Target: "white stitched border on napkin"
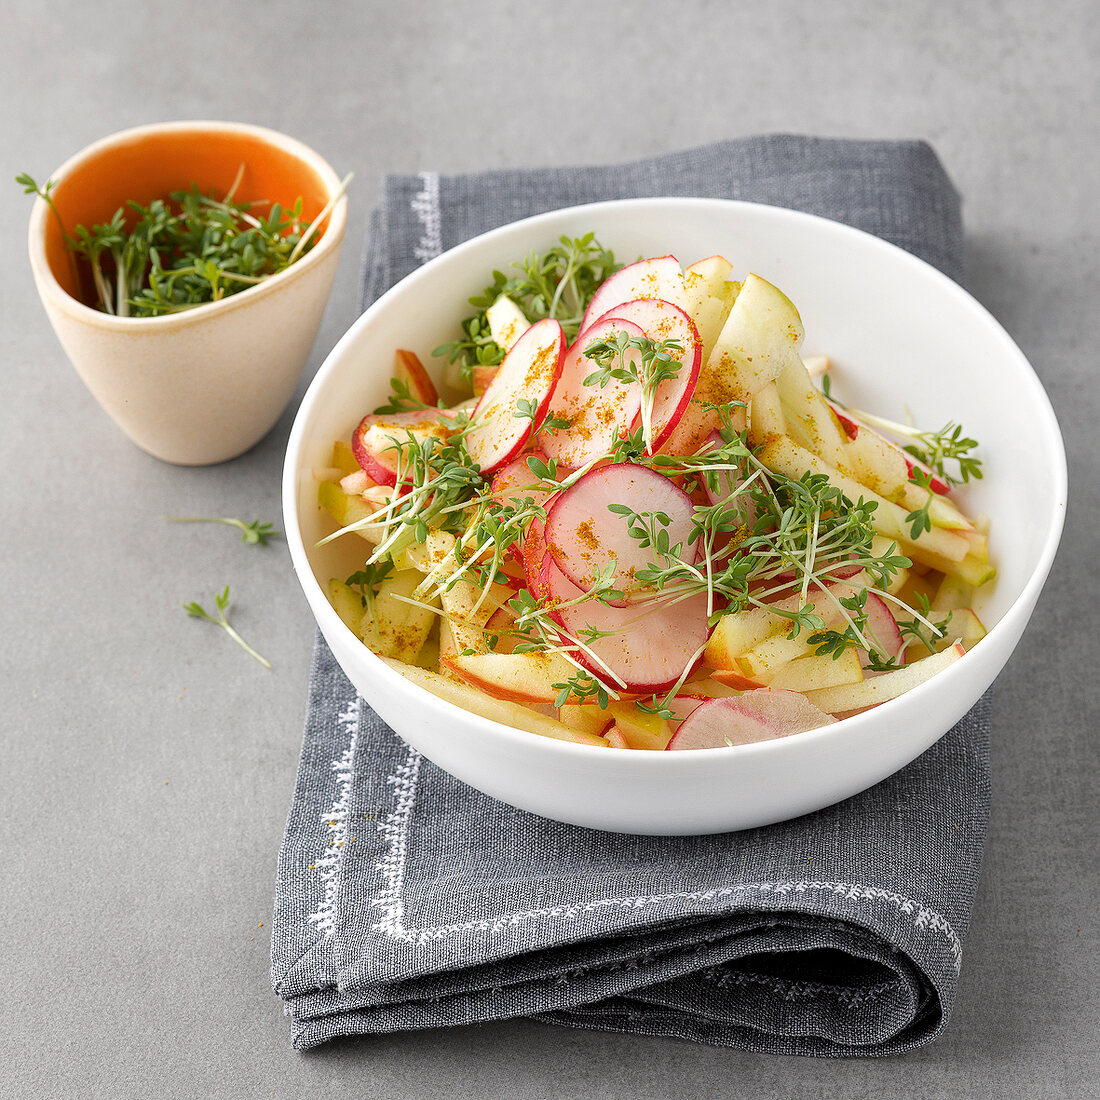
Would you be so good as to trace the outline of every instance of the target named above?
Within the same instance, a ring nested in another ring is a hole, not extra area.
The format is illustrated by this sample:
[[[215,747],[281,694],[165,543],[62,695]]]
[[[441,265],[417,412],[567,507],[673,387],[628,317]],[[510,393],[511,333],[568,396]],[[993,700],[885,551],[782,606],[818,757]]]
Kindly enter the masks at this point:
[[[425,171],[417,173],[424,186],[413,198],[410,205],[422,228],[421,235],[413,253],[414,257],[422,263],[439,256],[443,252],[442,244],[440,198],[440,178],[438,173]]]
[[[354,754],[358,743],[360,714],[363,700],[358,695],[338,714],[338,720],[347,737],[347,746],[339,758],[333,761],[331,767],[336,777],[336,791],[331,808],[322,818],[328,837],[328,842],[322,854],[314,859],[310,869],[317,872],[323,892],[323,900],[317,911],[311,914],[308,920],[327,936],[332,935],[335,921],[339,870],[343,859],[348,823],[348,811],[352,788]]]
[[[584,913],[617,908],[639,909],[668,902],[708,902],[743,894],[773,895],[778,897],[821,892],[835,895],[850,901],[885,901],[910,918],[916,928],[940,932],[947,942],[956,974],[961,970],[961,940],[943,915],[904,895],[878,887],[842,882],[804,881],[740,883],[723,887],[665,894],[607,898],[576,905],[562,905],[514,912],[494,918],[412,929],[404,924],[405,909],[403,891],[408,845],[408,828],[415,805],[422,755],[411,748],[387,782],[394,791],[393,809],[377,826],[384,849],[377,865],[382,877],[382,890],[369,904],[381,913],[373,929],[388,937],[405,942],[422,944],[462,933],[493,934],[529,921],[573,919]],[[351,782],[351,763],[358,738],[359,699],[340,715],[349,734],[348,747],[332,765],[338,776],[338,791],[332,814],[326,821],[331,834],[327,856],[316,861],[325,888],[325,902],[318,914],[310,917],[326,935],[332,935],[339,865]]]

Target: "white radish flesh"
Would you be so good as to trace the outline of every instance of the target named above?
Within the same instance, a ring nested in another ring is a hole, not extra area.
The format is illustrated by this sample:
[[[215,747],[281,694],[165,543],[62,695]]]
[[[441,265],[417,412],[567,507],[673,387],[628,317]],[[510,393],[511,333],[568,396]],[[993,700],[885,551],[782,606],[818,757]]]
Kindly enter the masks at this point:
[[[609,378],[604,386],[584,384],[585,379],[598,369],[596,364],[584,355],[584,348],[593,340],[612,339],[619,331],[633,337],[643,337],[642,329],[630,322],[612,320],[598,322],[583,332],[565,355],[560,378],[550,401],[549,417],[568,426],[545,428],[539,434],[539,448],[561,466],[576,470],[608,453],[616,439],[627,432],[640,410],[640,394],[636,385]]]
[[[543,505],[552,493],[534,487],[538,479],[527,464],[528,455],[521,455],[499,468],[493,476],[490,487],[491,496],[501,504],[513,507],[519,507],[525,499],[530,499],[537,505]],[[535,457],[544,458],[536,453]]]
[[[568,635],[584,643],[588,649],[573,651],[572,658],[611,685],[631,693],[647,694],[666,690],[678,681],[688,667],[694,668],[708,635],[706,594],[674,602],[613,608],[593,598],[571,606],[561,606],[586,595],[570,582],[546,553],[534,595],[549,606],[552,616]],[[586,641],[586,627],[608,632],[609,636]]]
[[[668,745],[669,750],[679,750],[730,747],[780,738],[832,724],[837,720],[808,702],[801,693],[784,690],[757,689],[736,697],[710,700],[695,708],[682,723]]]
[[[690,456],[696,454],[722,427],[721,417],[713,408],[707,408],[699,401],[694,399],[689,401],[673,431],[660,449],[663,454],[679,456]],[[737,407],[731,411],[733,426],[737,431],[744,431],[746,424],[745,409]]]
[[[627,516],[610,510],[610,505],[623,505],[642,515],[661,513],[671,522],[658,528],[667,533],[670,549],[681,548],[675,556],[690,566],[698,560],[699,539],[692,539],[694,505],[690,497],[664,476],[647,468],[625,463],[593,469],[558,496],[547,516],[545,531],[547,547],[558,567],[573,584],[585,591],[592,591],[594,578],[612,565],[612,586],[627,593],[638,584],[633,580],[637,571],[662,561],[654,547],[643,548],[640,541],[630,536]]]
[[[517,339],[475,407],[472,419],[476,425],[465,437],[467,449],[484,474],[494,471],[518,455],[545,418],[550,405],[551,396],[560,377],[565,350],[565,339],[560,325],[556,320],[548,319],[531,326]],[[534,416],[516,415],[520,401],[529,402]]]

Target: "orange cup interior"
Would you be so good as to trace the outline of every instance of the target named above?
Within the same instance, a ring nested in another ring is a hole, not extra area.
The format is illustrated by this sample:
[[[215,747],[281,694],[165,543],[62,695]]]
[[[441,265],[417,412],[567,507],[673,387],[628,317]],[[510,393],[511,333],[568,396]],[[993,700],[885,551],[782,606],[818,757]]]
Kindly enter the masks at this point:
[[[287,208],[301,197],[304,220],[311,221],[324,207],[332,193],[324,178],[312,165],[285,149],[271,145],[259,135],[241,131],[204,130],[198,127],[141,134],[91,153],[60,178],[51,195],[69,234],[79,223],[88,227],[109,220],[129,199],[144,205],[196,183],[202,193],[227,194],[244,163],[244,171],[233,198],[238,201],[278,203]],[[90,287],[78,287],[57,220],[51,215],[45,220],[45,253],[52,275],[68,294],[86,303],[91,301]]]

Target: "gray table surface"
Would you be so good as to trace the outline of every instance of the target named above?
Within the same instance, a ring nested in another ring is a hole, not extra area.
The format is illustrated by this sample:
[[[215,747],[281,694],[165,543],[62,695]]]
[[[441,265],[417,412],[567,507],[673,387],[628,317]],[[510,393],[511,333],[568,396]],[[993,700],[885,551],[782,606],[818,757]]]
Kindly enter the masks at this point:
[[[322,330],[296,399],[271,435],[242,459],[211,469],[175,469],[141,453],[108,421],[70,368],[37,301],[24,251],[28,203],[9,181],[0,266],[3,630],[0,634],[0,1094],[21,1097],[410,1097],[923,1096],[1100,1096],[1097,981],[1096,634],[1097,459],[1097,7],[1085,0],[960,5],[774,1],[766,5],[565,0],[539,7],[507,3],[142,4],[6,1],[0,45],[3,180],[23,170],[43,177],[84,144],[125,126],[173,118],[229,118],[269,125],[301,137],[355,178],[349,239]],[[355,314],[359,244],[381,172],[616,161],[772,129],[854,137],[924,137],[934,144],[965,198],[969,287],[1018,341],[1048,389],[1069,444],[1072,504],[1062,549],[1029,630],[996,687],[992,825],[954,1020],[940,1042],[902,1059],[869,1062],[774,1058],[681,1043],[508,1023],[332,1044],[304,1057],[295,1051],[269,982],[268,935],[275,859],[297,764],[313,626],[283,545],[247,550],[220,527],[166,528],[163,513],[277,518],[281,456],[301,389]],[[178,608],[230,584],[237,624],[275,664],[269,674]]]

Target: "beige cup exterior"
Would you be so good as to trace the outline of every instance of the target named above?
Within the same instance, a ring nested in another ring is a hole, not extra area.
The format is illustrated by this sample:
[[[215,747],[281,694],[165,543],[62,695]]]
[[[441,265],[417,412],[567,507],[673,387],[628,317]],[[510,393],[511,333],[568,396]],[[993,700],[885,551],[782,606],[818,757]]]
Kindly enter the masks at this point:
[[[150,318],[116,318],[84,305],[62,290],[49,267],[43,242],[48,206],[38,199],[30,222],[29,251],[36,284],[51,324],[72,364],[97,401],[134,443],[157,458],[180,465],[209,465],[240,456],[268,433],[288,405],[316,338],[337,270],[346,221],[346,198],[337,202],[320,242],[288,269],[249,290],[214,303],[172,315]],[[340,182],[332,169],[307,147],[273,132],[264,132],[287,148],[307,157],[335,194]],[[79,155],[61,170],[60,176],[79,162]]]

